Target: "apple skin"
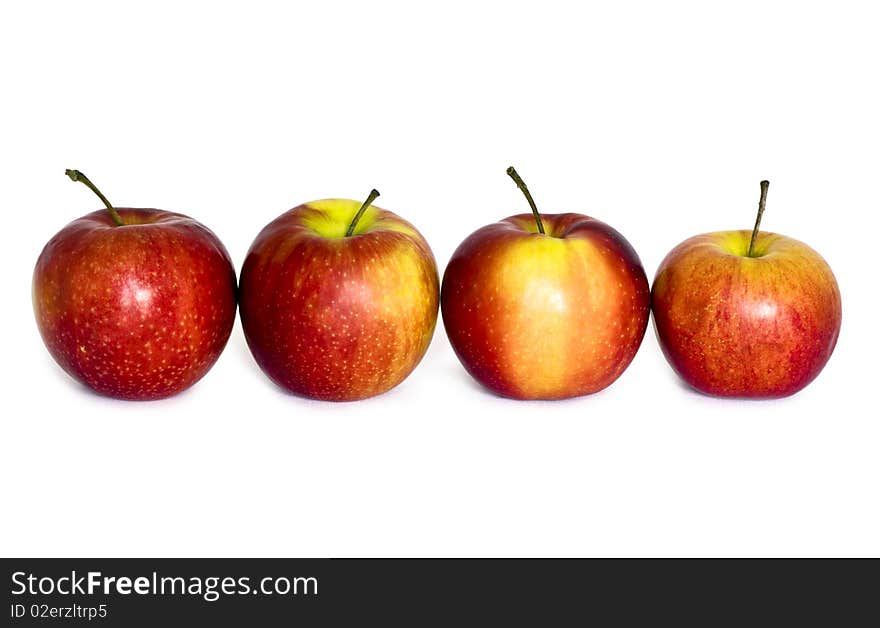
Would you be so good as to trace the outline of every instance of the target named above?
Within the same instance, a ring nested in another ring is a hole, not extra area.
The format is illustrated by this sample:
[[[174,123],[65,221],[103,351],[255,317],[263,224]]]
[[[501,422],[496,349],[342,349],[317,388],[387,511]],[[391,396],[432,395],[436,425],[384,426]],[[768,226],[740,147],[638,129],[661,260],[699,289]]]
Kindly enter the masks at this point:
[[[224,348],[234,323],[236,306],[236,275],[229,256],[219,239],[203,225],[185,215],[154,209],[116,208],[125,225],[117,226],[105,209],[94,212],[69,223],[49,241],[38,258],[33,275],[32,296],[38,329],[51,355],[68,374],[99,393],[120,399],[149,400],[171,396],[193,385],[211,368]]]
[[[441,306],[446,333],[462,365],[476,380],[499,395],[519,399],[560,399],[590,394],[606,388],[621,375],[635,356],[646,330],[651,305],[646,274],[634,249],[621,234],[601,221],[577,213],[541,214],[547,234],[539,234],[533,214],[518,214],[477,230],[462,242],[453,255],[445,271],[441,293]]]
[[[328,199],[303,204],[286,212],[265,227],[252,244],[241,271],[240,314],[246,339],[257,364],[279,386],[298,395],[329,401],[351,401],[382,394],[402,382],[422,359],[431,341],[438,313],[439,277],[432,251],[422,235],[408,222],[390,212],[371,205],[362,216],[352,237],[344,237],[345,231],[362,203],[350,200]]]
[[[835,277],[825,260],[810,247],[794,239],[768,232],[759,232],[753,257],[747,256],[752,231],[743,230],[710,233],[693,237],[676,246],[660,264],[652,289],[652,305],[657,336],[667,361],[686,382],[700,392],[723,397],[772,398],[788,396],[801,390],[817,376],[829,359],[837,341],[841,323],[841,297]]]

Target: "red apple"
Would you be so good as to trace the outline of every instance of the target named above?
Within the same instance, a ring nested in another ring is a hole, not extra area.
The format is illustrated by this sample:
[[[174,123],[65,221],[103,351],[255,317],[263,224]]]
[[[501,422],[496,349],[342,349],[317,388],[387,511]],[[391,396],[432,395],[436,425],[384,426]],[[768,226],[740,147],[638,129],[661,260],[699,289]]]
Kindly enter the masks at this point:
[[[66,171],[73,181],[81,181],[97,193],[107,207],[72,221],[50,240],[38,258],[33,277],[33,303],[38,328],[51,355],[68,374],[99,393],[120,399],[147,400],[167,397],[188,388],[206,374],[222,352],[234,323],[236,303],[236,277],[229,255],[217,237],[199,222],[180,214],[154,209],[114,208],[89,180],[76,170]]]
[[[291,209],[267,225],[253,242],[241,271],[240,311],[245,337],[257,363],[274,382],[293,393],[317,399],[338,401],[355,400],[381,394],[403,381],[417,365],[428,348],[436,322],[439,296],[438,270],[430,247],[415,227],[393,213],[370,205],[379,194],[374,190],[365,203],[339,199],[310,202]]]
[[[441,294],[443,320],[450,342],[465,369],[479,382],[500,395],[520,399],[559,399],[594,393],[610,385],[623,373],[637,352],[644,335],[649,316],[649,289],[645,272],[635,251],[623,236],[605,223],[579,213],[539,214],[527,188],[512,167],[507,172],[518,183],[532,208],[532,214],[515,215],[475,231],[456,249],[445,271]]]
[[[702,393],[727,397],[770,398],[788,396],[804,388],[820,373],[835,347],[841,323],[841,297],[835,277],[825,260],[807,245],[789,237],[759,231],[768,185],[765,180],[762,184],[758,218],[753,230],[717,232],[692,237],[675,247],[660,264],[653,286],[653,313],[658,340],[669,363],[688,384]]]

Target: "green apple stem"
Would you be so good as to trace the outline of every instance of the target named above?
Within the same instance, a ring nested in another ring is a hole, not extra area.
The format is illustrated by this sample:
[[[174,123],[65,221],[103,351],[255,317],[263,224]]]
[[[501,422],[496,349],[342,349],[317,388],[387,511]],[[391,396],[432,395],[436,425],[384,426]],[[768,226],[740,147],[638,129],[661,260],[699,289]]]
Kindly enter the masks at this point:
[[[66,169],[65,174],[74,182],[81,182],[94,192],[104,204],[114,222],[118,226],[123,226],[124,222],[119,214],[109,202],[105,196],[101,192],[83,173],[77,170]]]
[[[345,237],[349,237],[353,235],[358,222],[367,209],[380,194],[376,189],[373,189],[367,198],[357,212],[351,222],[346,232]]]
[[[754,248],[757,238],[763,213],[764,213],[769,185],[769,181],[765,180],[760,182],[760,198],[757,216],[750,242],[747,257],[754,257]]]
[[[540,234],[546,234],[542,220],[535,203],[525,183],[515,169],[512,166],[507,169],[507,173],[514,181],[525,196],[530,206],[536,222],[538,230]]]

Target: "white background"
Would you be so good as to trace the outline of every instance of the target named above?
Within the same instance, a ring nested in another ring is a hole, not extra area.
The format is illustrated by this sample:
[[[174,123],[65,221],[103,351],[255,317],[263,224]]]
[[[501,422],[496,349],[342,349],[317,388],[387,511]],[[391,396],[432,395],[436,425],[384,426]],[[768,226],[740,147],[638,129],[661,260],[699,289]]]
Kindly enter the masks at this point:
[[[880,555],[880,425],[877,418],[877,230],[880,207],[880,114],[878,17],[868,2],[606,3],[541,3],[91,3],[12,3],[0,23],[4,304],[3,316],[0,555],[136,556]],[[472,230],[528,207],[503,170],[513,163],[528,182],[543,212],[578,211],[604,219],[626,235],[639,253],[650,278],[671,247],[697,232],[752,227],[760,178],[772,180],[764,228],[804,240],[823,254],[839,277],[845,316],[837,350],[820,378],[796,397],[774,402],[717,401],[686,390],[664,362],[651,329],[628,372],[601,394],[564,402],[518,402],[496,398],[476,385],[460,367],[439,324],[430,352],[408,381],[382,397],[351,404],[318,403],[284,394],[252,362],[238,324],[218,364],[200,383],[174,400],[133,404],[97,397],[69,379],[45,352],[33,320],[29,290],[33,265],[44,243],[67,222],[100,206],[87,190],[64,177],[65,167],[84,170],[115,204],[181,210],[213,228],[240,266],[251,240],[268,221],[300,202],[327,197],[363,198],[373,186],[383,192],[378,204],[414,222],[432,245],[441,271],[455,247]]]

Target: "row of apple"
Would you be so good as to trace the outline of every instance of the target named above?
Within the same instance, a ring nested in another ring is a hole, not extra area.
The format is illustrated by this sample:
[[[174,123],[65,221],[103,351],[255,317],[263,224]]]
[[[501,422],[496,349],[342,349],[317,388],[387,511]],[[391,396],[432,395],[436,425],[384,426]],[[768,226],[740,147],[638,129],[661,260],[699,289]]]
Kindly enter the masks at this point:
[[[249,250],[238,283],[230,256],[215,234],[189,216],[154,209],[115,208],[83,173],[69,169],[66,175],[93,190],[106,207],[69,223],[48,242],[38,259],[33,275],[33,303],[39,331],[51,355],[68,374],[99,393],[123,399],[158,399],[186,390],[208,372],[227,343],[238,306],[246,339],[257,363],[274,382],[293,393],[323,400],[355,400],[383,393],[403,381],[419,363],[431,341],[440,306],[448,338],[466,371],[496,394],[521,399],[557,399],[589,394],[607,387],[620,376],[637,353],[652,310],[658,338],[668,362],[693,388],[708,394],[737,397],[779,397],[796,393],[816,377],[833,352],[841,322],[841,295],[832,271],[817,252],[797,240],[759,230],[769,184],[762,182],[757,220],[752,230],[709,233],[683,241],[664,258],[651,288],[636,251],[617,230],[581,213],[541,214],[520,176],[508,169],[533,210],[478,229],[464,240],[451,257],[441,282],[429,244],[410,222],[375,206],[376,190],[363,202],[334,199],[306,203],[284,213],[261,231]]]

